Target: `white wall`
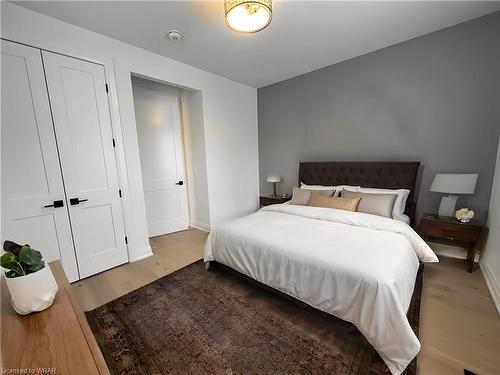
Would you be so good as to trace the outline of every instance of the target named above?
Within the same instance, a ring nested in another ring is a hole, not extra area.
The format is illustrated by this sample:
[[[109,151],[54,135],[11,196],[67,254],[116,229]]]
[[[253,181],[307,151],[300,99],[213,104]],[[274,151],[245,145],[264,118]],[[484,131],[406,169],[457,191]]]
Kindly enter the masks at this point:
[[[118,164],[123,193],[125,224],[129,241],[130,260],[140,259],[151,254],[147,233],[147,228],[133,100],[131,74],[139,75],[190,89],[201,91],[202,99],[210,221],[212,225],[249,213],[257,208],[258,196],[257,96],[255,89],[167,58],[23,8],[8,2],[1,2],[2,15],[1,36],[6,39],[104,64],[106,76],[110,90],[110,106],[114,136],[117,141]]]
[[[190,225],[197,228],[205,230],[210,230],[210,210],[208,196],[208,190],[203,187],[207,186],[207,173],[206,160],[205,139],[203,121],[203,105],[202,93],[198,91],[193,91],[183,90],[181,96],[181,106],[185,149],[186,171],[188,186],[189,214],[190,214]]]
[[[480,261],[480,265],[493,298],[498,311],[500,315],[500,137],[499,139],[499,145],[497,154],[495,171],[487,223],[489,230],[488,236],[482,256]]]
[[[137,76],[132,76],[131,78],[133,87],[140,87],[164,93],[170,96],[176,97],[180,100],[183,89],[165,84],[155,81],[150,80]]]

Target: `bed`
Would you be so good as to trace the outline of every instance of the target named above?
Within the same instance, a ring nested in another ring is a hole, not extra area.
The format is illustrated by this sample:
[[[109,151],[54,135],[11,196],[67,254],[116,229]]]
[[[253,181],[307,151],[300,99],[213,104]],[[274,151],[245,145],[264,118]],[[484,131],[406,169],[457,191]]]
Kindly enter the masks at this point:
[[[255,280],[323,311],[355,324],[380,355],[393,374],[400,374],[420,350],[420,343],[412,330],[406,317],[420,262],[437,262],[437,258],[433,252],[408,224],[389,218],[363,213],[346,211],[327,208],[279,204],[265,207],[257,212],[214,228],[207,239],[204,256],[206,262],[217,262],[229,267]],[[314,163],[300,163],[299,170],[299,183],[314,185],[358,185],[375,188],[404,188],[410,190],[405,212],[413,223],[414,217],[414,198],[415,182],[419,163],[322,162]]]

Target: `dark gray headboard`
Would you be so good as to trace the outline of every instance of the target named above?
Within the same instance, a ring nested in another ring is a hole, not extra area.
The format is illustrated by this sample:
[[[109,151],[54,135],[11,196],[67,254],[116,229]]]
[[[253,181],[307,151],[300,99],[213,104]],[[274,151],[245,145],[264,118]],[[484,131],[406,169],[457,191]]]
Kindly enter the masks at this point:
[[[415,218],[415,186],[420,162],[300,162],[299,169],[299,187],[301,182],[312,185],[353,185],[365,187],[396,189],[408,189],[410,192],[406,205],[405,214],[409,216],[411,221],[412,226]]]

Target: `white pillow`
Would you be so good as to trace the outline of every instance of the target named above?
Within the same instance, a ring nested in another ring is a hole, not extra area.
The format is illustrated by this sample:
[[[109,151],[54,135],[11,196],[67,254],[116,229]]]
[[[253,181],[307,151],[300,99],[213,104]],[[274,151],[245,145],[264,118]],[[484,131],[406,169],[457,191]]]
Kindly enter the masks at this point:
[[[393,218],[403,215],[406,207],[406,202],[410,192],[410,190],[404,189],[387,189],[371,188],[367,188],[359,187],[357,191],[351,188],[353,187],[345,187],[346,190],[354,192],[362,192],[376,194],[396,194],[397,196],[394,206],[393,211],[393,215],[392,213]]]
[[[335,186],[314,185],[309,185],[302,182],[301,183],[301,188],[312,190],[335,190]]]
[[[308,185],[301,182],[301,188],[311,190],[326,190],[333,191],[333,197],[338,197],[341,191],[345,188],[350,188],[347,190],[354,192],[358,192],[360,187],[361,186],[340,185],[333,186],[317,185]]]
[[[301,184],[300,188],[309,190],[326,191],[330,191],[334,194],[331,195],[334,196],[338,195],[338,192],[335,186],[314,185],[308,185],[301,182]]]
[[[338,197],[342,191],[343,189],[347,190],[351,192],[360,192],[360,186],[342,185],[336,185],[338,186],[334,186],[334,187],[336,191],[334,195],[336,197]]]

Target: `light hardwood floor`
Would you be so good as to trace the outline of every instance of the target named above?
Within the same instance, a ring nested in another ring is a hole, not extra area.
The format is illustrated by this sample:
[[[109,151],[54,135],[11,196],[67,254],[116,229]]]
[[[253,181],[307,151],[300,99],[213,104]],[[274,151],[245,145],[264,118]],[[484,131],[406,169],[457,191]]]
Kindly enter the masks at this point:
[[[419,374],[424,375],[430,374],[443,375],[464,375],[464,368],[474,372],[479,375],[500,374],[500,319],[480,269],[471,273],[465,272],[465,260],[440,257],[440,263],[426,265],[424,271],[424,279],[422,295],[420,334],[420,339],[422,347],[419,356]]]
[[[479,375],[500,374],[500,320],[480,270],[470,274],[465,271],[465,263],[461,260],[442,257],[440,263],[425,265],[421,313],[420,337],[422,349],[419,355],[419,375],[464,375],[464,368],[473,371]],[[73,289],[84,311],[93,309],[185,266],[201,258],[207,233],[191,228],[189,230],[150,239],[153,252],[153,256],[134,263],[124,265],[72,284]]]
[[[188,230],[174,233],[167,235],[150,238],[153,255],[149,257],[133,263],[128,263],[72,284],[72,288],[83,310],[88,311],[100,306],[177,270],[202,258],[204,244],[208,233],[190,228]]]

